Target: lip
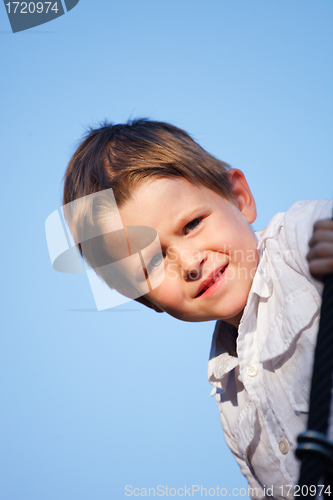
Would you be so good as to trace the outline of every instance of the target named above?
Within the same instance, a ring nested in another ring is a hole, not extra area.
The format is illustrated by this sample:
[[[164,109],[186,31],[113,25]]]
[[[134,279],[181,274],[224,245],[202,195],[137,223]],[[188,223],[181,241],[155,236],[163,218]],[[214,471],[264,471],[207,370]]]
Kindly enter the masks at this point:
[[[221,266],[212,272],[207,279],[206,279],[201,283],[196,296],[194,297],[197,298],[209,295],[215,291],[224,277],[229,264],[228,263]],[[208,287],[202,294],[202,292],[208,285]]]

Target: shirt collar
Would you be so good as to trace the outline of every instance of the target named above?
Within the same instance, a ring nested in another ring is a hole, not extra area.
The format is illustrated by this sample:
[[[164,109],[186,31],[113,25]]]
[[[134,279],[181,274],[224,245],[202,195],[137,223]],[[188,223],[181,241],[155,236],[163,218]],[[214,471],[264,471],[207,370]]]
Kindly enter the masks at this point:
[[[237,329],[233,326],[221,320],[216,322],[213,336],[210,354],[210,358],[208,364],[208,379],[211,384],[224,392],[228,379],[228,375],[232,369],[238,365],[238,360],[236,350]]]

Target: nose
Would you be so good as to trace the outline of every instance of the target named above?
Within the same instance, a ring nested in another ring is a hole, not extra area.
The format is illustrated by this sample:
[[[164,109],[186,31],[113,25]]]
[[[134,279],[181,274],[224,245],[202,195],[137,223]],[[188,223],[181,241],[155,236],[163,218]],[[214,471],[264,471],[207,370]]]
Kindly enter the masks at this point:
[[[203,269],[204,264],[207,259],[205,253],[199,250],[195,249],[182,248],[178,248],[175,253],[177,255],[177,259],[179,263],[180,272],[182,277],[185,281],[196,281],[202,277]]]

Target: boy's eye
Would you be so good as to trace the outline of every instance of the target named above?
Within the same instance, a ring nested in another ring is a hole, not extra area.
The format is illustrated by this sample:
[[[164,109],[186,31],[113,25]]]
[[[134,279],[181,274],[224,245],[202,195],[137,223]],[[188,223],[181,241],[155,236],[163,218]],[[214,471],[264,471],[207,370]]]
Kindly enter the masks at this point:
[[[193,220],[192,221],[185,225],[184,230],[185,234],[188,234],[188,232],[193,231],[199,224],[201,220],[200,218],[197,218]]]
[[[151,260],[149,266],[153,268],[155,268],[161,265],[163,261],[163,255],[161,253],[157,253]]]

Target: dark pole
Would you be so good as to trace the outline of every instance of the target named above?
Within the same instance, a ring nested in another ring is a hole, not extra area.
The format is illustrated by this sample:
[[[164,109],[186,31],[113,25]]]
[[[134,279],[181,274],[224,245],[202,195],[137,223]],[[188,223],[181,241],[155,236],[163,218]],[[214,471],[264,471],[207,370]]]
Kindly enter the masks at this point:
[[[325,280],[322,302],[320,322],[314,361],[310,398],[310,403],[308,423],[308,430],[298,436],[298,446],[296,450],[296,456],[302,460],[300,476],[298,484],[300,488],[297,497],[295,488],[295,498],[314,498],[314,490],[317,494],[321,492],[324,498],[333,498],[333,443],[327,439],[327,433],[330,411],[333,368],[333,274],[329,274]]]

